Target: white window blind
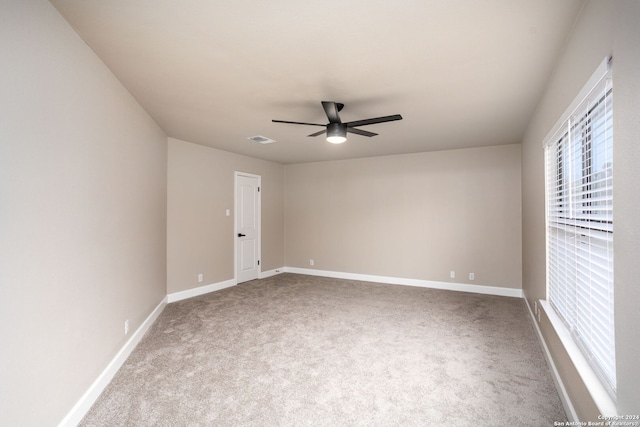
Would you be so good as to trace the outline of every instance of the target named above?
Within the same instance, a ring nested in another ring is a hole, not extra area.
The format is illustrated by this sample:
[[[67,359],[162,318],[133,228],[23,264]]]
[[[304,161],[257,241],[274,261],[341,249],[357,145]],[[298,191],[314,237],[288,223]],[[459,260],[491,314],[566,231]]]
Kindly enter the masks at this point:
[[[613,241],[613,161],[612,108],[613,94],[610,70],[600,80],[586,97],[546,142],[545,148],[547,203],[547,276],[548,300],[571,332],[573,337],[614,398],[616,388],[614,317],[614,285],[613,274],[614,264]]]

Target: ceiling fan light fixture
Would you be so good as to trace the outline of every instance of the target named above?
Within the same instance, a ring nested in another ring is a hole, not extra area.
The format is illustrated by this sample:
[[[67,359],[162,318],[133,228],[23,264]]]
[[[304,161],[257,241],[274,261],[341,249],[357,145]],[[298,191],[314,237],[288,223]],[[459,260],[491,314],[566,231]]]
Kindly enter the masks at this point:
[[[336,144],[340,144],[345,142],[347,138],[346,137],[346,125],[342,123],[330,123],[327,127],[327,136],[326,140],[331,143]]]
[[[327,141],[333,144],[340,144],[345,142],[346,141],[346,137],[340,136],[329,136],[328,138],[327,136]]]

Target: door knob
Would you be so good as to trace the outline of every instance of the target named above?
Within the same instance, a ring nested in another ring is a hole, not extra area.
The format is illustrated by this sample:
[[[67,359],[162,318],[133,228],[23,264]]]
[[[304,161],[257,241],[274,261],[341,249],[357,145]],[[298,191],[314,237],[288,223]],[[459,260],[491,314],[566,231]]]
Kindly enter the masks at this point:
[[[238,237],[244,237],[247,235],[240,233],[238,233]]]

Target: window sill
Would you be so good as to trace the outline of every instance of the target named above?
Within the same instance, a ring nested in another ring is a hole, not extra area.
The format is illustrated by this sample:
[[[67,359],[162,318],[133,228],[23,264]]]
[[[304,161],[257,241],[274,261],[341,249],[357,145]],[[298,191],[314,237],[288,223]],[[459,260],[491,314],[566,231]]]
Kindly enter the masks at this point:
[[[611,416],[616,415],[617,411],[615,403],[579,348],[571,336],[570,332],[547,300],[540,300],[539,304],[545,313],[572,362],[599,410],[600,414],[604,416]]]

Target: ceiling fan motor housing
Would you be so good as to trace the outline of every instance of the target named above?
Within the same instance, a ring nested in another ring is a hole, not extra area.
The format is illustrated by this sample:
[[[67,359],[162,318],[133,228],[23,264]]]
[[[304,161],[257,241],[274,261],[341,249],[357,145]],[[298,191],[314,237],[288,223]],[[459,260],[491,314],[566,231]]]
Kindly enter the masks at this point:
[[[327,126],[327,141],[338,144],[346,141],[347,125],[342,123],[329,123]]]

